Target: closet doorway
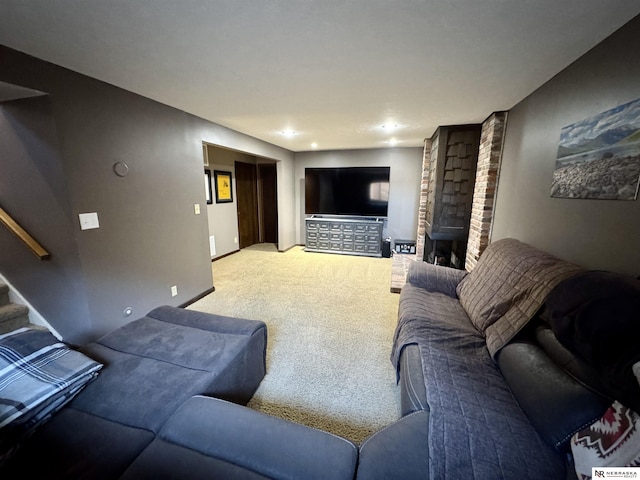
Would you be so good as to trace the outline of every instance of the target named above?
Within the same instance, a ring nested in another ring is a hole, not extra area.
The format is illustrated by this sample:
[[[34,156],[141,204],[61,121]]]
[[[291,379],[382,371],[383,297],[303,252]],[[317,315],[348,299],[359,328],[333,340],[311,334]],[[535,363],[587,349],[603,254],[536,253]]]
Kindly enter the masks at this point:
[[[273,243],[277,245],[278,240],[277,231],[278,218],[277,213],[277,188],[276,163],[261,163],[253,164],[236,161],[235,166],[237,201],[237,209],[239,240],[239,248],[242,249],[257,243]]]

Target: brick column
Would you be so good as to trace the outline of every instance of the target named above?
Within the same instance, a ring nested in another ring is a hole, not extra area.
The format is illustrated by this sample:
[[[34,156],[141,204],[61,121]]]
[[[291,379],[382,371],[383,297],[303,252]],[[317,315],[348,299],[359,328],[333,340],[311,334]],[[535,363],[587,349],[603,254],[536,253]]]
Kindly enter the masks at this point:
[[[426,221],[427,198],[429,183],[429,175],[431,160],[431,139],[425,139],[424,142],[423,159],[421,183],[420,197],[417,227],[416,250],[416,258],[421,261],[423,259],[425,243]]]
[[[507,112],[495,112],[483,122],[480,144],[476,175],[469,234],[467,246],[465,269],[470,272],[475,266],[482,253],[489,243],[492,224],[496,190],[498,182],[500,164],[504,134],[507,116]]]

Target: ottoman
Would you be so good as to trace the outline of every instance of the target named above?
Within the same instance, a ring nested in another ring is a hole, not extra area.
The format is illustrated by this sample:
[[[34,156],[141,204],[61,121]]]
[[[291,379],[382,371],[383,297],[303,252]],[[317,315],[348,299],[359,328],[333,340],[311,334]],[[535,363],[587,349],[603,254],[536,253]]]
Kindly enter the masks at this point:
[[[81,349],[84,354],[106,365],[98,379],[87,387],[71,405],[75,409],[131,426],[150,430],[156,433],[174,411],[191,396],[198,394],[214,396],[245,405],[258,387],[265,374],[267,331],[263,322],[221,316],[166,306],[162,306],[153,310],[146,316],[115,330]]]

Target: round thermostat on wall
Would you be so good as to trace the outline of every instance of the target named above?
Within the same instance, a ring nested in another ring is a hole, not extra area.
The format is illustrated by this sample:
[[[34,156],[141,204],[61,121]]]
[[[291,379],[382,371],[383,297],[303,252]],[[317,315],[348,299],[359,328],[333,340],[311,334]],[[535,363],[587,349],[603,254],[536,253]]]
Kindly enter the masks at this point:
[[[113,165],[113,169],[116,175],[121,176],[119,177],[124,177],[128,174],[129,170],[129,168],[127,164],[123,162],[118,162]]]

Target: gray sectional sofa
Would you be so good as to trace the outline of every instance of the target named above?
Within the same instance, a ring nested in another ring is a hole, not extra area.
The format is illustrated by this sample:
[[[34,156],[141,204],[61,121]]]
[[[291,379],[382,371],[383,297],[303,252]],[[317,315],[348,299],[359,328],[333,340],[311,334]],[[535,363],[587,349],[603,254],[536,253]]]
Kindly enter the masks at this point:
[[[4,361],[11,372],[0,380],[16,387],[2,391],[4,395],[22,396],[25,389],[38,391],[47,400],[34,404],[32,396],[19,407],[11,407],[7,398],[0,410],[0,422],[15,420],[0,431],[0,478],[95,479],[178,479],[315,479],[333,478],[349,480],[354,479],[358,455],[357,447],[345,439],[263,414],[244,407],[265,376],[267,331],[263,322],[213,315],[164,305],[76,351],[57,341],[48,331],[24,329],[0,337],[0,362]]]
[[[16,362],[16,356],[52,356],[66,360],[38,367],[44,388],[56,390],[46,401],[16,424],[18,428],[0,431],[14,436],[10,443],[0,437],[1,478],[250,479],[427,479],[470,478],[482,479],[575,478],[570,442],[573,435],[599,419],[615,399],[640,412],[640,387],[633,368],[640,370],[640,352],[636,340],[640,335],[640,282],[620,275],[587,271],[508,238],[491,244],[472,273],[417,262],[411,266],[401,297],[392,358],[399,380],[402,418],[371,436],[359,448],[342,438],[257,412],[243,406],[251,397],[265,374],[266,325],[261,322],[224,317],[164,306],[76,351],[47,339],[48,332],[22,332],[0,340],[0,358]],[[18,401],[13,408],[0,407],[0,425],[22,409]],[[65,379],[52,386],[44,381],[52,375]]]
[[[153,443],[179,408],[186,408],[187,401],[196,394],[212,395],[232,402],[247,403],[265,375],[266,325],[260,322],[222,317],[165,306],[155,309],[146,316],[128,324],[81,348],[81,353],[103,365],[99,375],[57,413],[27,438],[16,439],[24,444],[4,464],[2,478],[116,478],[123,474],[134,460]],[[47,332],[24,332],[19,343],[37,342],[39,348],[43,342],[36,336],[51,335]]]

